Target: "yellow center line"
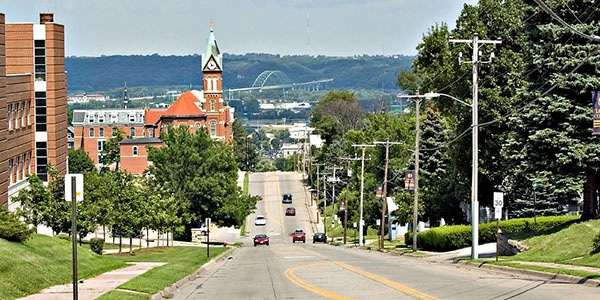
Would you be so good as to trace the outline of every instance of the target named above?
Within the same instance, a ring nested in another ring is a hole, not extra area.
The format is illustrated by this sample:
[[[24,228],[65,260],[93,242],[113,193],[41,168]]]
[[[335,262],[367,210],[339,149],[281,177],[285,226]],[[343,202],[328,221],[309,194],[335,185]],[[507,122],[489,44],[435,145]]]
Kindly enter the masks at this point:
[[[263,202],[265,210],[265,214],[268,219],[272,221],[280,227],[283,228],[283,224],[277,220],[272,217],[271,216],[269,212],[269,211],[266,199],[263,199]],[[264,194],[265,196],[268,195],[269,180],[266,180],[264,184]],[[279,192],[279,185],[277,185],[278,189],[278,194]]]
[[[291,268],[286,270],[284,274],[285,274],[286,278],[296,285],[302,288],[319,295],[325,297],[332,299],[341,300],[346,300],[355,299],[326,290],[318,287],[314,285],[309,284],[301,279],[297,276],[296,276],[294,272],[300,269],[319,266],[325,264],[325,261],[320,263],[316,263],[307,265],[303,265]]]
[[[393,281],[378,275],[370,273],[347,264],[340,262],[334,262],[334,264],[351,271],[386,285],[397,290],[402,292],[408,295],[415,297],[419,299],[436,300],[439,298],[431,296],[419,291]]]

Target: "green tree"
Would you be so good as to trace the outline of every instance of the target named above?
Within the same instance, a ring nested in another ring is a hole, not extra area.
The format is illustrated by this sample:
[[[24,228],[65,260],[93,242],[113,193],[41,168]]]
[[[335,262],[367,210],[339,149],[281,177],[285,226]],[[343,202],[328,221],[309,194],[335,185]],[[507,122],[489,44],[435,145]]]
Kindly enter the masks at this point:
[[[327,143],[331,143],[334,139],[342,137],[348,130],[355,129],[363,129],[363,124],[364,112],[358,101],[353,93],[345,90],[341,91],[333,90],[324,95],[317,103],[311,112],[310,123]]]
[[[178,216],[182,217],[186,229],[184,238],[190,240],[190,228],[196,227],[207,217],[211,217],[216,224],[224,226],[241,225],[246,217],[254,208],[257,198],[243,195],[241,189],[237,184],[238,170],[233,151],[232,146],[211,139],[205,129],[191,134],[186,127],[182,126],[177,128],[171,128],[161,137],[166,145],[162,148],[149,148],[149,160],[154,163],[149,169],[150,173],[170,191],[179,203]]]
[[[561,214],[563,205],[578,198],[583,186],[583,210],[582,219],[598,218],[598,206],[597,193],[599,189],[600,149],[599,139],[591,133],[592,115],[590,111],[591,99],[590,94],[600,86],[600,77],[597,71],[600,66],[600,55],[597,50],[597,45],[589,40],[574,34],[572,30],[558,23],[536,5],[532,4],[527,9],[527,18],[524,26],[530,45],[526,48],[524,61],[529,62],[522,77],[526,80],[517,96],[522,108],[508,119],[511,131],[506,142],[504,157],[512,166],[509,180],[514,199],[513,208],[517,215],[533,215],[533,183],[541,185],[537,192],[537,214]],[[596,21],[600,15],[600,9],[589,1],[564,1],[549,3],[556,15],[583,33],[594,34],[600,30],[600,25]]]
[[[78,149],[69,151],[69,173],[74,174],[80,174],[86,172],[90,172],[95,170],[95,166],[93,161],[91,159],[87,154],[83,148]]]
[[[100,162],[105,166],[102,168],[107,168],[114,164],[116,172],[119,170],[120,156],[120,150],[119,146],[121,142],[124,138],[125,133],[122,130],[118,129],[115,133],[111,138],[111,139],[104,143],[103,150],[101,151],[101,155]]]
[[[48,187],[47,187],[50,197],[45,205],[42,220],[43,224],[51,228],[55,234],[63,232],[71,232],[69,231],[71,224],[71,203],[65,200],[65,189],[64,176],[58,173],[57,169],[53,166],[49,166],[48,169],[49,178]]]
[[[37,228],[38,225],[43,224],[44,213],[47,204],[50,200],[52,196],[40,178],[37,175],[33,174],[26,178],[30,187],[20,190],[16,197],[11,198],[16,202],[19,202],[19,207],[15,212],[28,224],[30,224]]]

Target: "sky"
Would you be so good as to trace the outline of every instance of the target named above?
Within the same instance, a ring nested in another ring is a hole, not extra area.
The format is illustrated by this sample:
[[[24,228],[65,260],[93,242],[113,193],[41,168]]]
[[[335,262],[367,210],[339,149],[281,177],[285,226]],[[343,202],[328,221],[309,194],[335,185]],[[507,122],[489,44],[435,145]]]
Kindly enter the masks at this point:
[[[52,12],[56,23],[65,24],[65,56],[137,55],[190,55],[202,53],[212,24],[220,51],[231,54],[264,53],[287,55],[314,55],[337,56],[370,55],[416,55],[416,47],[422,40],[423,35],[434,25],[445,23],[452,29],[465,3],[475,5],[478,0],[215,0],[211,1],[201,0],[1,0],[0,13],[5,13],[6,23],[39,23],[39,12]]]

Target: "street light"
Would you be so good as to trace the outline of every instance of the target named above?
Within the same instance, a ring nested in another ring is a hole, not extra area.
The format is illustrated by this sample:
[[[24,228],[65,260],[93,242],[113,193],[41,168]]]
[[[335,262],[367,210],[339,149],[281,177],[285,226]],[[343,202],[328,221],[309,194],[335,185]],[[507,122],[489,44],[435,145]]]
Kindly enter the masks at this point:
[[[476,101],[470,104],[451,95],[440,93],[426,93],[425,98],[434,98],[444,96],[452,99],[462,104],[472,108],[472,178],[471,205],[472,211],[471,215],[472,231],[472,258],[477,260],[478,256],[477,246],[478,248],[478,233],[479,213],[478,190],[478,106]]]

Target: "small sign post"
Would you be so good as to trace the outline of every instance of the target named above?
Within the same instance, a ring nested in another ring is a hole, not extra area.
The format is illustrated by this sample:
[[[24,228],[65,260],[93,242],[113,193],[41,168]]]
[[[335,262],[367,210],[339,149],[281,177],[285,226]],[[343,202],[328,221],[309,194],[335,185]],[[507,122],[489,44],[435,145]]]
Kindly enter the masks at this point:
[[[65,174],[65,200],[72,203],[72,260],[73,264],[72,269],[73,275],[73,299],[78,300],[78,281],[77,258],[77,219],[76,202],[83,201],[84,187],[84,181],[83,174]]]
[[[210,256],[210,252],[209,248],[210,242],[209,238],[210,234],[210,226],[211,218],[205,218],[205,225],[207,229],[206,242],[206,246],[207,251],[206,253],[208,259]]]
[[[499,245],[499,232],[500,234],[499,225],[499,220],[500,220],[502,216],[503,200],[503,193],[501,192],[494,192],[493,199],[495,211],[496,227],[496,261],[498,261]]]

